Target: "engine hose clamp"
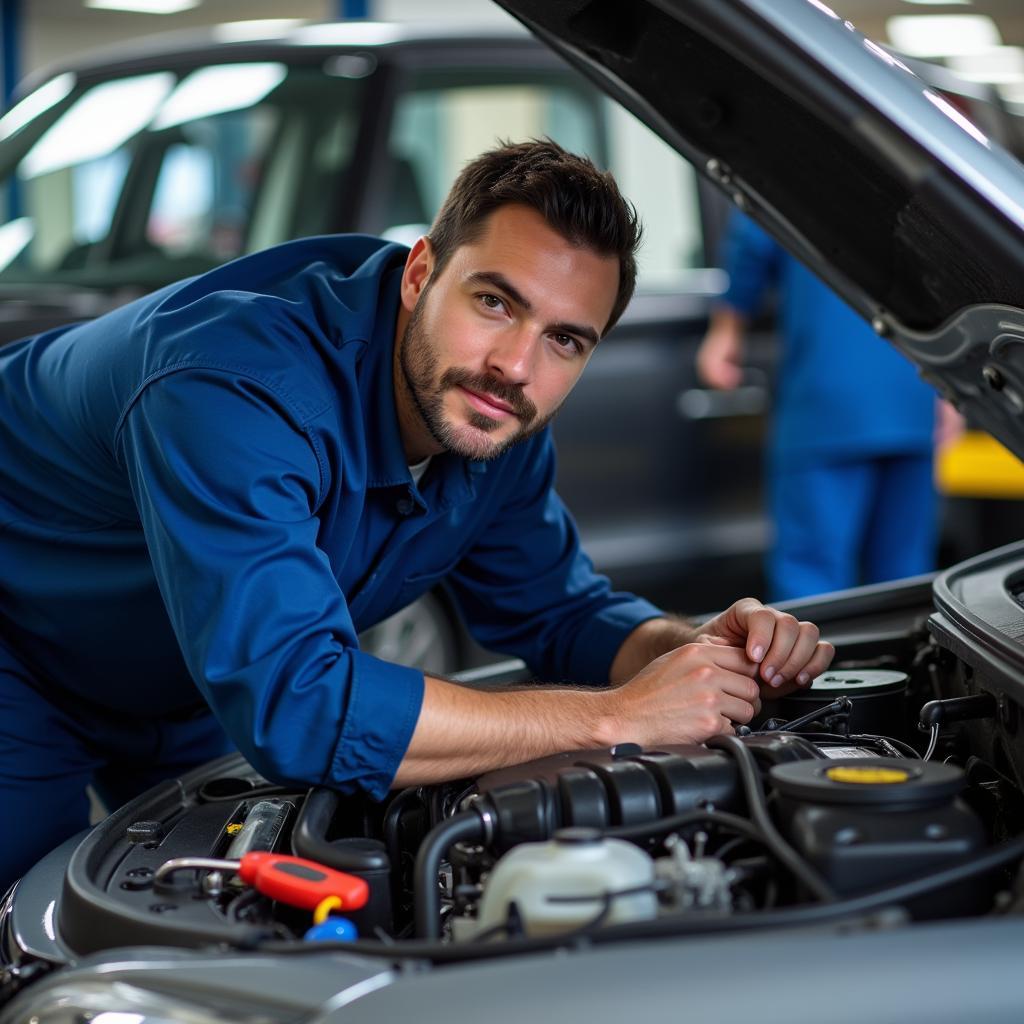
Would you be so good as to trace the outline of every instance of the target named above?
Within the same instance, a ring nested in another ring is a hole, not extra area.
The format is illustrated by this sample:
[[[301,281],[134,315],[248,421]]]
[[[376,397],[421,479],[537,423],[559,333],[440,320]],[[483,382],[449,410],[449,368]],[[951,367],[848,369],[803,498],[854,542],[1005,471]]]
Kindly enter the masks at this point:
[[[467,805],[480,817],[484,830],[483,845],[489,846],[495,837],[496,829],[496,819],[489,805],[480,795],[471,798]]]

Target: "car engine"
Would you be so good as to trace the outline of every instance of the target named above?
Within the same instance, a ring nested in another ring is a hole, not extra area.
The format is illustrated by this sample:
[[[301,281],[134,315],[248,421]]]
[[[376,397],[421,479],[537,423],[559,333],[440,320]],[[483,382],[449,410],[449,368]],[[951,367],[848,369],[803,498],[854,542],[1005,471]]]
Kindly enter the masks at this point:
[[[1016,912],[1023,903],[1018,867],[1024,854],[1024,800],[1018,780],[1016,666],[1007,667],[965,631],[969,621],[922,610],[918,589],[909,588],[899,629],[871,614],[867,627],[839,641],[835,665],[809,688],[769,705],[755,723],[705,743],[644,749],[630,742],[600,750],[569,752],[460,781],[397,791],[383,805],[328,789],[273,786],[236,754],[155,788],[49,856],[8,894],[0,911],[0,992],[5,1000],[56,969],[117,947],[162,947],[280,953],[313,947],[442,964],[516,953],[631,940],[798,926],[879,926]]]
[[[323,788],[304,792],[268,785],[235,756],[204,770],[204,777],[162,787],[123,809],[89,835],[70,858],[59,908],[61,939],[78,954],[129,944],[256,946],[266,942],[323,941],[450,946],[455,956],[460,943],[563,942],[569,938],[716,930],[792,915],[821,919],[898,905],[915,920],[986,913],[1001,892],[998,868],[1011,859],[986,857],[1019,823],[1020,792],[994,765],[959,751],[962,735],[935,729],[936,743],[914,725],[976,721],[995,714],[995,699],[984,694],[922,702],[922,665],[911,673],[881,668],[835,668],[757,727],[697,745],[644,750],[628,742],[606,750],[565,753],[458,783],[402,790],[383,807]],[[248,882],[232,865],[284,852],[277,869],[312,884],[316,871],[363,883],[331,904],[323,887],[297,899],[261,880]],[[8,947],[10,987],[28,964]]]

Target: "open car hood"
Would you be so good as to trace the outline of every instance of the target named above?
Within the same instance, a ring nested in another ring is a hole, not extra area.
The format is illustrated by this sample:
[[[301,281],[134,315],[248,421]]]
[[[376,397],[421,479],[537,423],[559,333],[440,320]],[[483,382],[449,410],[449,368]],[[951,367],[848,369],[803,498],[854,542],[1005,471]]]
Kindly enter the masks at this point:
[[[830,285],[921,368],[922,375],[975,422],[1024,459],[1024,167],[962,117],[959,112],[899,62],[816,0],[497,0],[507,10],[643,120]]]

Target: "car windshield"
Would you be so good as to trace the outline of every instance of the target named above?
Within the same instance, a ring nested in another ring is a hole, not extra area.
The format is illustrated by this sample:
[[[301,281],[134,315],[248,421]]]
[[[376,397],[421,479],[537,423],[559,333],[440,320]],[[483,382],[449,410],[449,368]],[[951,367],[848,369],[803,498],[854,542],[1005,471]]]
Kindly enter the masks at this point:
[[[58,283],[91,286],[155,285],[209,269],[229,259],[294,236],[321,231],[331,203],[315,185],[344,177],[353,148],[362,83],[320,68],[292,68],[278,62],[249,62],[153,71],[96,82],[80,82],[70,73],[53,78],[23,99],[0,122],[0,284]],[[293,187],[301,176],[306,187]]]

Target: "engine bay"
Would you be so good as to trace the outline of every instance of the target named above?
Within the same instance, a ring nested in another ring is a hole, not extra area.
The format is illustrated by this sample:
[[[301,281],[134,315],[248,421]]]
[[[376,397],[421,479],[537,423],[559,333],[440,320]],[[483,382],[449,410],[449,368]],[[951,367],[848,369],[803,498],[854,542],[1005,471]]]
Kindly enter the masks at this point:
[[[437,964],[622,941],[801,926],[908,927],[918,922],[1019,913],[1022,896],[1018,869],[1024,853],[1024,815],[1018,743],[1020,664],[993,655],[992,626],[961,602],[964,583],[994,568],[985,563],[958,579],[953,570],[935,582],[934,606],[920,605],[921,585],[891,590],[887,599],[844,598],[830,631],[838,641],[836,662],[811,688],[768,706],[752,727],[696,745],[643,749],[629,742],[604,750],[568,752],[462,781],[397,791],[383,804],[321,788],[306,790],[271,785],[236,755],[153,789],[41,864],[8,894],[0,914],[0,959],[4,997],[89,954],[136,945],[273,953],[313,947]],[[1003,562],[1001,593],[1021,608]],[[43,892],[60,875],[59,899]]]

